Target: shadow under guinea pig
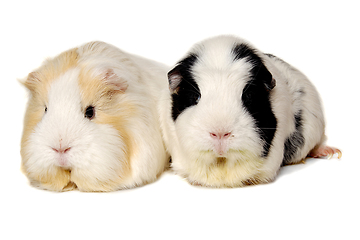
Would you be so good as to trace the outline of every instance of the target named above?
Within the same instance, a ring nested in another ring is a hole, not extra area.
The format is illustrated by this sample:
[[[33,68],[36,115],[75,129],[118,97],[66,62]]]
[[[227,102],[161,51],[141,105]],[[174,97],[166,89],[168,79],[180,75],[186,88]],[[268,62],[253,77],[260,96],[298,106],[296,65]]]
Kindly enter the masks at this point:
[[[285,165],[280,168],[279,175],[278,173],[277,179],[281,179],[282,177],[295,172],[304,170],[313,165],[320,163],[320,161],[331,161],[331,160],[324,157],[320,158],[307,158],[303,161],[299,163],[295,164]],[[276,179],[275,180],[276,182]]]

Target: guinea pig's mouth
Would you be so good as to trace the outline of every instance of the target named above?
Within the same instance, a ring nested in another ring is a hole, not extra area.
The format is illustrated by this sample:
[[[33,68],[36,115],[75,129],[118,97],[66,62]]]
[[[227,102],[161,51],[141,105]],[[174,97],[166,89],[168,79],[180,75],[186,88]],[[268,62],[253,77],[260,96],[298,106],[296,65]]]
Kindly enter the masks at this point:
[[[251,162],[262,162],[261,158],[257,155],[249,151],[245,150],[240,150],[230,149],[224,155],[220,155],[213,151],[214,150],[201,151],[199,158],[200,159],[214,166],[223,167],[227,166],[230,167],[234,164],[245,164],[250,161]]]
[[[226,164],[227,158],[223,157],[217,157],[216,160],[216,165],[219,166],[224,166]]]
[[[58,166],[59,168],[69,173],[70,175],[71,173],[71,167],[69,166],[60,166],[62,165]]]

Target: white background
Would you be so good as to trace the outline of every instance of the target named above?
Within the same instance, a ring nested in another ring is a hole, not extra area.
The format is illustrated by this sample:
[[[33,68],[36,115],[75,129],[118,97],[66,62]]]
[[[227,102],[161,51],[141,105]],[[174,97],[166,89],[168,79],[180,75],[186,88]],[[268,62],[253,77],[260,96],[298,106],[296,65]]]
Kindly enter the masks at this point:
[[[0,180],[1,193],[0,202],[0,239],[202,239],[360,239],[359,153],[359,117],[358,113],[360,100],[359,52],[359,5],[354,1],[225,1],[90,1],[1,1],[0,8],[1,119]],[[46,57],[52,57],[68,49],[93,40],[100,40],[113,44],[126,51],[144,56],[171,65],[181,58],[194,42],[220,34],[233,34],[245,38],[263,51],[275,54],[302,70],[316,86],[322,97],[327,120],[328,145],[339,147],[343,152],[342,160],[311,159],[305,165],[289,166],[282,169],[276,181],[271,184],[231,189],[213,189],[190,186],[186,181],[170,172],[163,174],[157,182],[140,188],[109,193],[84,193],[76,191],[60,193],[39,190],[29,186],[27,180],[20,171],[20,158],[19,149],[27,92],[17,81],[39,66]]]

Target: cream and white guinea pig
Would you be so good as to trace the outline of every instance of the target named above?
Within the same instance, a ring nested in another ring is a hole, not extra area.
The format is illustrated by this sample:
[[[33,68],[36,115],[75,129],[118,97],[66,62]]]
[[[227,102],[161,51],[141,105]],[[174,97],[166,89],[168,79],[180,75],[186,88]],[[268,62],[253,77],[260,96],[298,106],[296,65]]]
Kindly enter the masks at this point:
[[[337,149],[325,146],[324,117],[319,96],[315,88],[303,74],[282,60],[272,55],[262,53],[242,39],[230,36],[218,36],[196,44],[190,51],[168,74],[170,91],[164,91],[160,102],[161,120],[165,142],[171,157],[174,171],[185,177],[193,184],[216,187],[233,187],[270,182],[274,179],[282,165],[298,163],[308,156],[317,157],[342,153]]]
[[[57,191],[63,191],[77,188],[81,191],[109,191],[133,187],[154,181],[163,171],[167,166],[168,158],[162,139],[157,109],[158,101],[158,94],[163,88],[168,89],[166,74],[169,69],[164,65],[123,52],[115,47],[102,42],[91,42],[84,45],[62,53],[56,57],[45,61],[41,67],[29,74],[27,79],[22,82],[30,91],[30,95],[24,122],[24,127],[21,145],[22,169],[32,184],[41,188]]]

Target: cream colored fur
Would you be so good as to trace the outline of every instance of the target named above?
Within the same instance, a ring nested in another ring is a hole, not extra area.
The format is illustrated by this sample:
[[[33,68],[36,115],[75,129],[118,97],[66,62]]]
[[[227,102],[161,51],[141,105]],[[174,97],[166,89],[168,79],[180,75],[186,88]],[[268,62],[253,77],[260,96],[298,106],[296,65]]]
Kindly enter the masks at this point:
[[[168,158],[161,136],[157,108],[159,101],[157,93],[167,88],[166,72],[168,68],[162,64],[123,52],[115,47],[102,42],[91,42],[77,48],[67,51],[52,59],[46,60],[41,67],[29,75],[24,84],[30,91],[30,97],[25,118],[21,150],[22,158],[22,169],[33,185],[50,190],[63,191],[78,188],[82,191],[109,191],[137,186],[154,181],[166,169]],[[84,118],[84,114],[88,106],[93,106],[95,110],[95,115],[93,119]]]

